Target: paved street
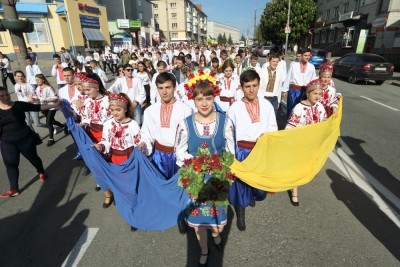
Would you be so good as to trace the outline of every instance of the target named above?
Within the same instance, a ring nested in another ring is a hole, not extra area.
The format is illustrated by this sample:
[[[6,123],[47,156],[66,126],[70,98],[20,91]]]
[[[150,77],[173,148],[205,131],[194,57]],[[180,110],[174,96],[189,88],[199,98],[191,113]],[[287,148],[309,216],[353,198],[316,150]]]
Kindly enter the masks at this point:
[[[266,200],[247,210],[247,229],[244,233],[237,230],[232,210],[229,217],[231,221],[223,233],[224,251],[219,253],[209,240],[211,254],[208,266],[399,266],[400,254],[400,187],[398,161],[400,154],[399,144],[400,88],[392,85],[357,84],[353,85],[338,79],[334,79],[337,90],[344,96],[344,107],[341,134],[336,150],[316,178],[309,184],[299,188],[300,206],[296,208],[291,205],[286,192],[268,196]],[[107,209],[102,209],[103,193],[94,191],[95,183],[91,177],[82,177],[82,162],[72,159],[77,152],[71,137],[60,133],[55,136],[56,144],[48,149],[45,145],[47,139],[38,148],[49,177],[48,181],[41,183],[32,166],[22,157],[20,167],[20,187],[23,192],[18,198],[0,199],[0,266],[96,266],[196,266],[200,251],[193,230],[186,235],[179,235],[177,227],[161,232],[131,232],[129,226],[122,220],[114,206]],[[4,166],[0,163],[0,190],[6,191],[8,187]],[[43,138],[48,130],[41,127],[39,132]],[[57,117],[64,122],[60,112]]]

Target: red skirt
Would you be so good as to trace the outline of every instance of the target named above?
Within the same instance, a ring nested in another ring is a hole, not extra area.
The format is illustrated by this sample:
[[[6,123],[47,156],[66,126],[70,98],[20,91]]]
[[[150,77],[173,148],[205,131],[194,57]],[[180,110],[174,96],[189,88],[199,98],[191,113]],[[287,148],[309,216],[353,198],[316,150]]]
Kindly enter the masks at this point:
[[[88,131],[88,135],[94,143],[99,143],[101,141],[102,137],[102,135],[103,125],[95,124],[90,124]]]
[[[110,158],[110,162],[118,165],[127,160],[132,153],[134,149],[134,147],[130,147],[125,150],[116,150],[112,149],[111,152]]]

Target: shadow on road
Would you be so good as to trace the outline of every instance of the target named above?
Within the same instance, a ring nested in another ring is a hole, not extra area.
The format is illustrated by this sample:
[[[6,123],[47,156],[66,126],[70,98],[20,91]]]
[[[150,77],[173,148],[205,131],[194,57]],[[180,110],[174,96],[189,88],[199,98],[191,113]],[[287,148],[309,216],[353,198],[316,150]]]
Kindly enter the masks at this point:
[[[199,245],[193,228],[188,227],[187,238],[187,262],[186,267],[198,266],[201,252],[200,246]],[[222,251],[218,251],[214,244],[214,241],[212,237],[210,232],[208,230],[208,245],[209,249],[208,264],[207,266],[212,267],[219,267],[223,266],[224,253],[224,249]],[[228,206],[228,219],[227,224],[221,234],[222,241],[223,247],[227,244],[229,238],[230,230],[231,230],[234,213],[231,207],[232,206]]]
[[[341,142],[343,141],[349,148],[353,154],[348,156],[351,158],[371,175],[376,178],[382,178],[377,180],[385,186],[385,187],[391,191],[396,195],[400,195],[400,183],[398,178],[394,177],[391,172],[387,169],[379,165],[370,155],[366,153],[362,147],[365,141],[363,140],[348,136],[341,136],[337,144],[338,147],[342,147]]]
[[[80,194],[75,197],[71,197],[71,191],[66,200],[65,197],[68,192],[66,190],[69,183],[75,184],[79,176],[73,176],[71,170],[76,167],[80,167],[81,163],[77,161],[71,161],[72,156],[76,151],[75,145],[72,144],[67,147],[65,152],[59,155],[46,169],[48,180],[44,182],[36,197],[33,201],[30,209],[0,220],[0,255],[0,266],[60,266],[64,261],[86,228],[85,221],[89,215],[89,209],[80,211],[78,215],[74,215],[85,194]],[[4,201],[15,202],[15,205],[23,205],[17,200],[24,197],[24,191],[18,198],[10,198]],[[26,189],[39,179],[36,174],[22,189]]]
[[[400,230],[373,202],[361,189],[354,184],[348,181],[341,175],[334,170],[328,169],[326,172],[329,178],[332,180],[331,187],[337,199],[343,202],[346,206],[358,220],[375,238],[381,242],[393,256],[400,260],[400,239],[398,238],[400,235]]]

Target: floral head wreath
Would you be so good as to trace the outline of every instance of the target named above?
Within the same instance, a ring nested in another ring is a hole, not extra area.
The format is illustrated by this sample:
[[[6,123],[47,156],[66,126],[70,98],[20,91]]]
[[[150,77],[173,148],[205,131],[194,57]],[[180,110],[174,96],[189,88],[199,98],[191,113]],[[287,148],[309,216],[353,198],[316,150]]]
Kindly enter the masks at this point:
[[[327,73],[332,74],[333,72],[333,64],[331,62],[327,62],[325,63],[320,66],[319,75],[320,76],[321,76],[325,73]]]
[[[123,96],[119,94],[110,94],[108,95],[109,101],[109,105],[117,105],[126,107],[128,104],[128,99]]]
[[[99,86],[99,82],[97,80],[90,78],[86,76],[85,76],[81,77],[81,79],[82,84],[84,83],[88,84],[92,84],[91,85],[96,87],[96,86],[98,87]]]
[[[308,93],[318,88],[322,89],[323,85],[322,84],[322,80],[318,78],[319,79],[315,79],[309,82],[306,86],[306,93]]]
[[[86,77],[87,76],[81,73],[74,73],[74,78],[80,79],[82,82]]]
[[[187,82],[185,83],[184,88],[185,88],[188,99],[193,99],[194,97],[194,91],[197,86],[198,85],[202,83],[208,83],[212,88],[214,92],[214,95],[217,96],[220,94],[219,81],[218,83],[217,73],[214,72],[207,68],[193,68],[188,74]]]

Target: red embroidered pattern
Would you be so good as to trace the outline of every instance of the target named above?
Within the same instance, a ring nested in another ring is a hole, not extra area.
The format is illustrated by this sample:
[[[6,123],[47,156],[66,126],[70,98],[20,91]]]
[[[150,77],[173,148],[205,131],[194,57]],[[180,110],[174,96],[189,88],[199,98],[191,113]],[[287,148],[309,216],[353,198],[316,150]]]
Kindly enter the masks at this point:
[[[252,122],[253,123],[260,122],[260,112],[259,103],[258,99],[257,99],[252,102],[249,102],[245,100],[243,100],[245,104],[246,108],[247,111],[249,115]]]
[[[75,93],[75,86],[73,85],[68,85],[68,95],[70,100],[74,97]]]
[[[231,78],[225,78],[225,88],[226,90],[230,90],[231,82]]]
[[[169,103],[169,104],[162,103],[161,105],[160,120],[162,129],[163,128],[168,128],[170,127],[170,123],[173,107],[173,103]]]

